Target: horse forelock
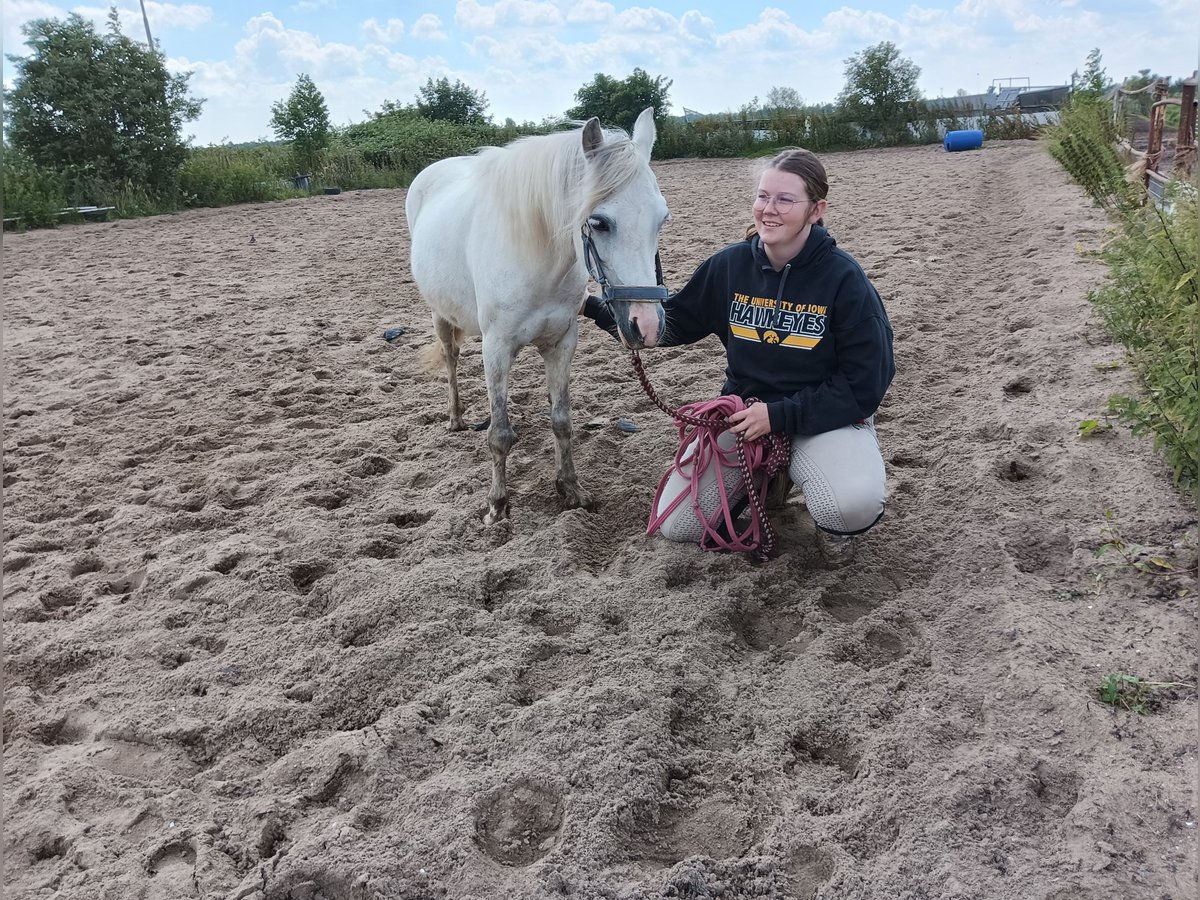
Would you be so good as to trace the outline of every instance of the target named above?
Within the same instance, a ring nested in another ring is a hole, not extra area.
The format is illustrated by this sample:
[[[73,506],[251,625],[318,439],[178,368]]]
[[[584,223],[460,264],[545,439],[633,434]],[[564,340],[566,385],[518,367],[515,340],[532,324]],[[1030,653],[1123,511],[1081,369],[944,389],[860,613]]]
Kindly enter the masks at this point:
[[[598,206],[628,186],[643,169],[644,163],[641,154],[630,138],[622,131],[606,132],[605,142],[596,150],[592,166],[588,168],[589,176],[580,197],[581,207],[576,217],[583,218]]]
[[[563,273],[577,261],[577,232],[592,210],[630,184],[645,165],[637,148],[623,131],[606,131],[601,145],[595,150],[590,166],[585,159],[579,130],[520,138],[502,148],[488,148],[480,153],[482,186],[492,191],[507,218],[515,252],[538,256],[551,249],[554,267]]]

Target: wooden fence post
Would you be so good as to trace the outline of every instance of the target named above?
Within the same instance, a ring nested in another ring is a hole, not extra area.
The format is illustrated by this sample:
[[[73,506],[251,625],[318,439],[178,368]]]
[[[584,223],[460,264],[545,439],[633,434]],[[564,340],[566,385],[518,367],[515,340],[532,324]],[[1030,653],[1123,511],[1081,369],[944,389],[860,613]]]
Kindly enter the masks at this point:
[[[1197,119],[1196,98],[1197,78],[1194,76],[1183,81],[1181,101],[1180,119],[1174,165],[1175,170],[1190,175],[1194,167],[1197,153],[1196,132]]]
[[[1149,173],[1158,171],[1162,148],[1163,132],[1165,120],[1165,108],[1160,102],[1167,96],[1168,84],[1165,79],[1159,79],[1156,83],[1153,91],[1147,152],[1145,182],[1148,187],[1151,175]]]

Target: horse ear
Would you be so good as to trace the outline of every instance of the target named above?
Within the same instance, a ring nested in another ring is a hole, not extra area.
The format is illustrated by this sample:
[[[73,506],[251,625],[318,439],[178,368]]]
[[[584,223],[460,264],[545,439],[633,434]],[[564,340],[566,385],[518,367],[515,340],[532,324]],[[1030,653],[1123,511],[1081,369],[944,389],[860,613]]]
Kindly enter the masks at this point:
[[[634,143],[641,151],[646,159],[650,159],[651,151],[656,139],[656,129],[654,117],[654,107],[647,107],[638,117],[634,126],[632,139]]]
[[[582,131],[582,141],[584,154],[586,158],[591,159],[603,142],[603,134],[597,117],[592,117],[584,125]]]

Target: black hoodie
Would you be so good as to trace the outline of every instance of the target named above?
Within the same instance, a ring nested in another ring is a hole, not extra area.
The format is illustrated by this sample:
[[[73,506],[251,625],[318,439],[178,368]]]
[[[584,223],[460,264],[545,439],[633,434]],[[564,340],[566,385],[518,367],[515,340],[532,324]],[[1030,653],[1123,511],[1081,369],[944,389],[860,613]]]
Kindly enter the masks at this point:
[[[726,247],[701,264],[685,287],[665,301],[666,329],[660,347],[688,344],[714,334],[727,349],[726,379],[722,392],[767,403],[772,431],[795,435],[815,435],[861,421],[874,414],[895,374],[892,346],[893,333],[880,297],[857,262],[839,248],[824,227],[814,225],[800,253],[776,273],[757,236]],[[584,313],[615,336],[617,328],[610,312],[598,298],[588,297]]]

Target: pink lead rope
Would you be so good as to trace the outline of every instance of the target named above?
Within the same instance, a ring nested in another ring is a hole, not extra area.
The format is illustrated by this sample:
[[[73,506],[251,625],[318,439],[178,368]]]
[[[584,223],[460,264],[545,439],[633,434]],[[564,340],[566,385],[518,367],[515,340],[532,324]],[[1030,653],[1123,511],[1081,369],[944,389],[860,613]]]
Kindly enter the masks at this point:
[[[728,416],[758,401],[752,399],[745,401],[735,395],[726,395],[710,401],[684,405],[673,411],[662,402],[650,384],[637,351],[632,351],[632,363],[647,396],[676,422],[680,438],[680,447],[675,457],[673,469],[682,472],[690,466],[690,489],[682,492],[663,510],[656,515],[652,512],[646,533],[654,533],[686,497],[690,497],[694,511],[703,528],[700,545],[704,549],[749,553],[760,561],[767,561],[776,541],[776,535],[764,508],[771,477],[787,466],[790,456],[790,442],[783,435],[772,433],[749,442],[738,436],[733,450],[722,450],[716,438],[729,427]],[[731,507],[736,498],[727,491],[721,469],[714,470],[721,503],[710,521],[699,506],[699,479],[710,466],[717,465],[740,468],[751,511],[750,522],[741,532],[737,531]],[[659,495],[671,473],[669,469],[659,484]],[[717,529],[723,524],[724,534]]]

